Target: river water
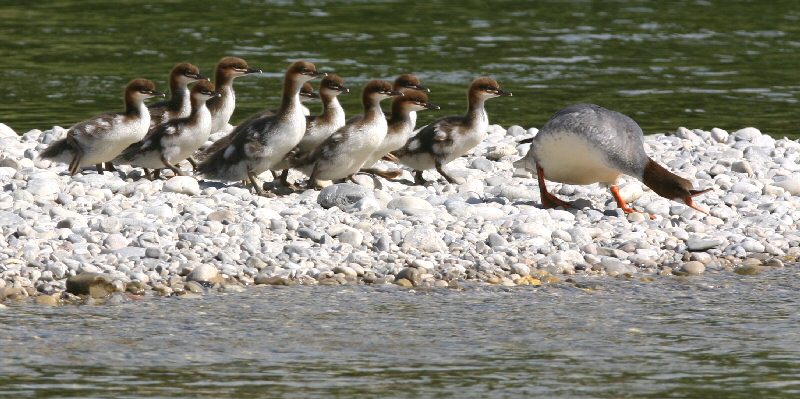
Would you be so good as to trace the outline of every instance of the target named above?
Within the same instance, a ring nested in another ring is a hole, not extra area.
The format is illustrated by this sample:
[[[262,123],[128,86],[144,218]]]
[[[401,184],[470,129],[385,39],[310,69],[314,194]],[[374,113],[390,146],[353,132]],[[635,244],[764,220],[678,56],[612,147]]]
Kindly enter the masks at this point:
[[[795,398],[800,396],[800,270],[789,266],[750,277],[727,273],[688,278],[669,277],[647,282],[636,279],[575,277],[575,283],[565,282],[540,288],[518,287],[509,289],[467,285],[464,290],[409,291],[392,286],[366,287],[257,287],[237,294],[212,294],[196,299],[162,298],[112,305],[50,308],[32,305],[12,305],[0,311],[0,397],[139,398],[143,397],[406,398],[441,397],[492,398],[667,398]]]
[[[430,0],[425,2],[316,0],[297,4],[288,1],[228,0],[200,3],[184,0],[167,2],[62,0],[57,2],[7,0],[0,3],[0,120],[19,132],[56,125],[67,126],[98,113],[121,109],[121,91],[131,77],[150,77],[164,90],[169,69],[178,62],[193,62],[211,76],[215,62],[224,55],[239,55],[267,72],[262,76],[237,80],[238,107],[234,123],[263,108],[274,108],[279,101],[280,77],[289,61],[304,58],[314,61],[322,70],[340,73],[356,90],[370,78],[391,78],[405,72],[416,72],[433,91],[430,100],[442,106],[442,111],[421,113],[420,123],[439,116],[464,112],[466,87],[472,78],[483,73],[497,78],[514,96],[489,103],[490,120],[503,125],[541,126],[559,107],[578,102],[593,102],[630,115],[649,133],[672,132],[679,126],[709,130],[716,126],[730,131],[751,125],[776,136],[800,136],[800,122],[797,111],[800,94],[800,9],[794,0],[749,1],[729,0],[629,1],[461,1]],[[341,97],[348,114],[360,112],[358,94]]]

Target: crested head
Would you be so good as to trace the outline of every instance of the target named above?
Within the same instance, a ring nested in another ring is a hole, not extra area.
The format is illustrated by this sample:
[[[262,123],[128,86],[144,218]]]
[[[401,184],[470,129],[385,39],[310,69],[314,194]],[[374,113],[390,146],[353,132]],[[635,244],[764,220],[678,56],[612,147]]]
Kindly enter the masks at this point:
[[[487,99],[502,96],[512,96],[511,92],[503,91],[497,81],[488,77],[477,77],[471,84],[468,91],[471,99],[474,98]]]
[[[409,89],[422,91],[426,92],[430,92],[430,90],[422,84],[419,78],[414,75],[410,74],[404,74],[397,77],[394,82],[393,88],[394,90]]]
[[[382,80],[372,80],[365,85],[362,91],[362,100],[365,106],[371,103],[376,103],[382,100],[390,97],[403,96],[403,93],[393,90],[393,86],[390,82]]]
[[[424,92],[416,91],[404,92],[404,95],[399,97],[395,97],[392,104],[392,115],[397,114],[406,113],[414,111],[419,111],[427,109],[440,109],[439,106],[428,102],[428,97]]]
[[[319,98],[319,95],[314,90],[313,86],[308,82],[305,82],[302,87],[299,94],[301,102],[304,102]]]
[[[206,100],[211,98],[218,97],[220,94],[216,92],[214,84],[209,81],[199,81],[192,87],[191,92],[192,98],[198,98],[196,99]]]
[[[223,57],[217,64],[216,71],[217,77],[222,76],[232,78],[253,73],[260,73],[261,69],[251,68],[245,60],[237,57]]]
[[[164,93],[159,92],[155,90],[155,85],[152,81],[145,79],[133,79],[127,85],[124,94],[125,114],[132,117],[140,115],[140,108],[146,110],[146,107],[142,104],[145,99],[157,96],[164,97]]]
[[[321,80],[320,87],[320,94],[335,96],[341,93],[349,93],[349,89],[344,85],[344,80],[339,75],[333,74],[329,74]]]
[[[324,74],[317,71],[317,70],[314,64],[310,62],[300,60],[302,61],[297,61],[291,64],[287,70],[285,77],[287,81],[306,82]]]
[[[170,82],[178,82],[182,83],[186,85],[193,82],[201,80],[207,80],[209,79],[200,74],[199,69],[194,65],[187,63],[181,63],[173,67],[170,73]]]
[[[126,98],[135,99],[143,99],[156,96],[163,96],[164,94],[159,92],[155,90],[155,84],[151,81],[147,79],[135,79],[130,81],[126,87],[125,92]]]
[[[642,182],[657,194],[665,198],[686,204],[688,206],[703,213],[707,214],[709,213],[694,203],[693,198],[710,190],[695,190],[690,180],[681,177],[672,173],[656,162],[650,159],[645,166],[642,178]]]

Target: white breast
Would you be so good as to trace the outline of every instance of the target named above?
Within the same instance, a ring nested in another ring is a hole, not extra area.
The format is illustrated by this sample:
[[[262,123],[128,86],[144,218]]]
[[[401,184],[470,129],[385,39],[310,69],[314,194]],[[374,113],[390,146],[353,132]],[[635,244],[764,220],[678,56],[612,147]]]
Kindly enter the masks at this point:
[[[202,107],[197,113],[195,123],[191,125],[187,125],[183,131],[175,137],[162,144],[164,148],[164,155],[173,165],[187,158],[204,144],[210,135],[212,119],[210,113],[206,107]]]
[[[109,126],[104,132],[88,138],[82,137],[77,137],[83,148],[83,155],[81,159],[81,166],[87,166],[110,161],[112,160],[130,145],[141,140],[145,135],[149,128],[150,115],[143,103],[140,108],[140,117],[136,118],[127,118],[123,115],[118,115],[114,117]]]
[[[222,104],[212,116],[212,126],[211,133],[215,133],[226,127],[235,109],[235,94],[233,88],[229,86],[223,89],[223,99]]]
[[[320,180],[333,180],[346,177],[359,171],[367,160],[376,150],[385,137],[388,127],[384,117],[374,118],[372,123],[363,125],[357,130],[350,133],[348,140],[329,152],[324,154],[324,158],[317,160],[315,168],[316,178]]]
[[[526,159],[532,156],[543,170],[546,179],[557,182],[582,185],[600,182],[613,185],[622,173],[609,165],[606,155],[598,148],[579,136],[565,132],[559,132],[538,137],[531,147],[530,154],[526,155]]]

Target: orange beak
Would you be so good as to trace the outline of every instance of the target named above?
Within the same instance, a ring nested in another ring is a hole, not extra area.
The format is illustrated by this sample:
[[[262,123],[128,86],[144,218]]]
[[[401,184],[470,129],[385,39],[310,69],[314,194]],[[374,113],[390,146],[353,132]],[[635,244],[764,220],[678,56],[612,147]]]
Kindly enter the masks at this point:
[[[704,214],[709,215],[709,212],[701,207],[694,203],[693,198],[694,197],[705,193],[711,191],[711,189],[707,189],[703,190],[690,190],[690,195],[684,197],[683,202],[688,206]]]

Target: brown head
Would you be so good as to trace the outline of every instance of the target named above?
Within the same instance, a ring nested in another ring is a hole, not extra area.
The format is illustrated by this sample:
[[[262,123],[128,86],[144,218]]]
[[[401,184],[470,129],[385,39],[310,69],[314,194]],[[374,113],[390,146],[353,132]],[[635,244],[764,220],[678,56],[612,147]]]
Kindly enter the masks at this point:
[[[164,97],[164,93],[159,92],[155,90],[155,85],[152,81],[145,79],[134,79],[129,82],[125,90],[125,97],[126,101],[141,101],[147,98],[154,97]]]
[[[191,91],[192,100],[205,101],[212,98],[219,97],[221,94],[215,91],[214,84],[206,80],[197,82],[192,88]]]
[[[420,111],[428,109],[437,110],[441,108],[439,106],[428,102],[428,96],[423,92],[414,90],[416,91],[410,91],[404,92],[404,95],[393,99],[392,106],[392,116],[396,115],[407,114],[413,111]]]
[[[378,103],[382,100],[390,97],[403,96],[403,93],[395,90],[390,82],[382,80],[372,80],[365,85],[362,91],[362,102],[365,107]]]
[[[202,75],[197,67],[188,63],[181,63],[174,66],[170,73],[170,83],[171,87],[175,84],[185,86],[193,82],[203,80],[208,80],[208,78]]]
[[[319,98],[319,94],[315,92],[313,86],[309,82],[305,82],[302,87],[299,94],[301,102],[304,102]]]
[[[245,60],[237,57],[224,57],[217,63],[215,75],[216,83],[218,85],[223,81],[232,79],[244,75],[263,72],[259,69],[250,67]]]
[[[290,81],[301,83],[309,81],[317,77],[326,75],[326,74],[318,71],[313,63],[306,61],[296,61],[289,66],[286,73],[285,78],[287,82]]]
[[[693,189],[692,183],[688,180],[672,173],[656,162],[650,159],[645,167],[642,180],[644,184],[656,193],[661,196],[668,199],[683,203],[692,208],[707,215],[709,213],[694,203],[693,198],[694,197],[710,191],[710,189],[700,190]]]
[[[409,89],[421,91],[426,92],[430,92],[430,89],[424,86],[419,79],[419,78],[414,75],[410,74],[403,74],[396,78],[393,85],[393,89],[399,91],[403,89]]]
[[[502,90],[498,82],[491,78],[487,77],[479,77],[472,82],[468,90],[468,95],[471,101],[474,99],[477,100],[482,100],[502,96],[512,96],[513,93]]]
[[[339,76],[335,74],[329,74],[321,80],[320,89],[320,94],[333,97],[341,93],[349,93],[350,90],[344,85],[344,80]]]

